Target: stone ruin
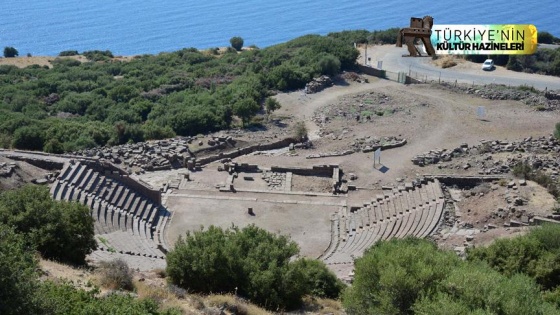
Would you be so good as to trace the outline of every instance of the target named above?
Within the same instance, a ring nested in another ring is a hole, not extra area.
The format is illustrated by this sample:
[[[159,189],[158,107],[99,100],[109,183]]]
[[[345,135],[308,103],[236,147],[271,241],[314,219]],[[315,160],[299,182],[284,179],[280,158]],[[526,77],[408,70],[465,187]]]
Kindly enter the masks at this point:
[[[316,165],[310,168],[294,167],[287,167],[273,166],[268,169],[261,169],[258,165],[252,164],[233,162],[228,158],[220,161],[222,165],[218,165],[218,171],[226,171],[229,175],[224,184],[215,186],[222,192],[236,191],[234,184],[235,180],[241,176],[243,179],[253,181],[253,176],[244,176],[243,173],[259,173],[261,178],[266,184],[268,190],[290,192],[292,185],[292,177],[294,174],[304,176],[309,176],[330,177],[332,186],[331,193],[336,194],[343,192],[347,192],[348,187],[342,180],[343,174],[342,170],[336,165]]]
[[[227,147],[227,145],[235,145],[235,140],[230,136],[215,136],[205,141],[196,137],[179,137],[163,140],[159,140],[120,145],[111,147],[105,147],[89,149],[73,152],[72,155],[110,161],[112,163],[120,166],[127,171],[139,174],[149,171],[167,170],[187,166],[184,162],[189,160],[194,154],[188,147],[194,143],[202,147],[198,152],[215,150]]]
[[[333,81],[332,80],[329,76],[324,75],[317,78],[315,78],[310,82],[306,84],[305,89],[305,93],[307,94],[311,94],[319,92],[326,88],[331,86],[333,85]]]
[[[15,168],[17,168],[17,164],[13,162],[8,163],[4,162],[0,162],[0,177],[10,177],[12,173],[13,173]]]
[[[71,153],[74,155],[103,160],[107,160],[114,164],[123,166],[128,171],[133,170],[138,173],[146,171],[164,170],[173,168],[177,163],[181,164],[184,155],[188,155],[188,144],[192,138],[182,138],[177,138],[127,144],[111,147],[103,147],[83,150]]]
[[[264,171],[261,176],[263,180],[267,183],[268,188],[271,190],[278,190],[283,191],[285,190],[286,178],[286,173],[282,173],[269,171]]]
[[[406,144],[406,139],[401,138],[392,136],[385,137],[379,138],[368,136],[368,137],[356,139],[351,145],[357,153],[361,151],[365,153],[369,152],[373,152],[379,148],[383,149],[387,149],[401,146]]]
[[[514,166],[521,162],[527,162],[532,168],[546,170],[554,178],[560,176],[560,141],[551,136],[535,138],[529,137],[519,141],[483,141],[478,145],[470,147],[465,143],[456,148],[450,150],[444,149],[435,149],[416,156],[412,160],[413,164],[421,166],[443,162],[449,162],[458,157],[473,157],[469,161],[462,164],[460,168],[466,170],[472,167],[477,167],[479,175],[497,175],[510,173]],[[509,157],[503,160],[495,160],[492,155],[496,153],[518,153],[518,155]],[[525,153],[530,153],[530,156],[524,156]],[[446,165],[440,165],[441,168],[446,168]],[[477,154],[480,158],[474,158]]]
[[[478,96],[481,98],[493,100],[516,100],[521,101],[530,106],[539,107],[539,110],[554,110],[560,108],[560,94],[553,91],[544,91],[532,90],[531,88],[523,89],[516,87],[510,87],[503,85],[492,84],[481,86],[471,86],[459,85],[445,82],[441,82],[441,86],[443,86],[454,91]]]

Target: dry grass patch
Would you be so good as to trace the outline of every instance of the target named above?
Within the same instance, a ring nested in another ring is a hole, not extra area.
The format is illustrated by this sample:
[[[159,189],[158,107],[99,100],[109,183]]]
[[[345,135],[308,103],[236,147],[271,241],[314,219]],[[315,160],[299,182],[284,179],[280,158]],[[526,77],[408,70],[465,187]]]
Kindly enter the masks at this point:
[[[115,290],[128,290],[130,291],[134,289],[133,283],[132,279],[133,279],[132,271],[124,260],[120,259],[116,259],[114,260],[101,262],[97,271],[97,278],[101,287],[108,289]]]
[[[205,305],[213,307],[223,307],[229,312],[233,314],[242,315],[271,315],[273,314],[259,307],[239,299],[232,295],[210,295],[206,297]]]
[[[328,299],[322,298],[317,298],[308,296],[303,299],[304,304],[303,308],[305,312],[313,312],[313,314],[325,314],[341,315],[346,314],[343,309],[342,304],[339,300]]]
[[[150,283],[146,281],[135,281],[134,284],[136,293],[140,299],[151,299],[155,301],[160,305],[162,310],[171,309],[178,309],[182,311],[182,314],[191,315],[205,314],[203,312],[205,308],[202,298],[196,295],[187,295],[186,291],[180,288],[173,286],[163,286],[160,284],[154,283]]]
[[[447,55],[443,57],[436,60],[435,63],[438,66],[442,68],[448,68],[453,67],[457,65],[457,61],[456,60],[453,56]]]

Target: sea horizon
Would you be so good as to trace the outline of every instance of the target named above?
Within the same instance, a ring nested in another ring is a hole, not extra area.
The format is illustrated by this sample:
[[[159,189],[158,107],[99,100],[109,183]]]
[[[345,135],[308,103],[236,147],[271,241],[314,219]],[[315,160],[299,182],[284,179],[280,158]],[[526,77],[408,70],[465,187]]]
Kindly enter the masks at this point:
[[[491,6],[481,0],[459,3],[447,0],[428,4],[416,1],[395,1],[391,3],[343,0],[332,3],[313,1],[304,2],[292,0],[270,3],[254,0],[249,0],[242,3],[230,0],[201,2],[172,0],[162,1],[149,0],[143,1],[123,0],[100,4],[96,1],[58,0],[17,1],[0,3],[0,47],[10,46],[18,49],[20,55],[53,56],[64,50],[109,50],[116,55],[156,54],[191,47],[202,49],[229,46],[229,39],[234,36],[243,37],[246,46],[253,45],[263,48],[309,34],[325,35],[331,32],[362,29],[371,30],[382,30],[394,27],[407,27],[411,17],[433,16],[435,24],[535,24],[539,31],[547,31],[560,38],[560,26],[551,12],[557,11],[557,1],[551,0],[526,2],[522,5],[502,0],[494,1]]]

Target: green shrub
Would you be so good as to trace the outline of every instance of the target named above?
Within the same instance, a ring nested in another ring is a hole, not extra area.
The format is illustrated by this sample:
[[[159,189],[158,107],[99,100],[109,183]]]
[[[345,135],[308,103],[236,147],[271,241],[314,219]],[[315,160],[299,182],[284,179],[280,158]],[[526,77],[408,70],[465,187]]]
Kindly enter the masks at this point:
[[[523,162],[519,162],[515,165],[514,166],[512,170],[513,175],[520,178],[527,179],[531,176],[532,168],[529,164],[528,162],[524,161]]]
[[[201,293],[235,293],[269,309],[293,309],[300,306],[303,295],[315,292],[326,295],[335,295],[340,290],[339,283],[323,264],[316,264],[306,261],[289,262],[291,258],[299,252],[297,245],[283,236],[277,236],[251,225],[242,229],[232,228],[225,230],[212,226],[207,230],[188,233],[185,238],[180,238],[167,256],[167,274],[171,282],[190,291]]]
[[[243,47],[244,41],[241,37],[235,36],[236,37],[232,37],[230,40],[231,47],[235,49],[237,51],[241,51],[242,47]]]
[[[297,260],[292,264],[292,268],[296,269],[300,269],[304,279],[307,281],[306,286],[307,287],[305,291],[310,293],[314,297],[337,299],[345,286],[327,267],[322,261],[302,258],[302,259]]]
[[[57,58],[52,61],[53,68],[31,67],[21,69],[14,66],[0,66],[3,83],[0,87],[0,134],[4,134],[2,142],[9,140],[13,147],[54,152],[79,150],[92,147],[161,138],[175,135],[191,135],[211,132],[230,127],[235,113],[247,124],[254,117],[267,97],[278,91],[301,89],[314,77],[323,74],[331,75],[353,68],[359,53],[346,39],[349,34],[338,36],[303,36],[285,43],[265,48],[237,52],[232,46],[228,50],[233,53],[214,55],[191,48],[157,55],[142,55],[125,62],[113,59],[111,51],[92,50],[82,53],[88,60],[102,62],[83,62],[70,58]],[[73,55],[77,51],[64,51],[60,55]]]
[[[99,273],[101,285],[106,288],[114,290],[133,290],[132,272],[125,261],[121,259],[113,259],[115,260],[101,262],[99,266]]]
[[[560,285],[560,226],[556,225],[543,225],[545,226],[535,228],[527,235],[509,239],[500,239],[496,241],[491,245],[487,247],[480,247],[468,251],[468,259],[471,261],[483,261],[499,272],[507,276],[511,276],[518,273],[522,273],[534,278],[544,289],[554,289]]]
[[[493,270],[484,264],[464,264],[452,270],[442,282],[436,295],[426,296],[416,302],[413,308],[415,314],[518,314],[552,314],[557,312],[554,306],[544,302],[537,285],[532,279],[524,275],[517,274],[510,277],[505,276]]]
[[[436,245],[428,241],[414,238],[400,239],[379,242],[365,252],[363,257],[356,260],[354,283],[344,294],[343,303],[348,314],[442,314],[558,314],[555,292],[551,291],[543,292],[537,283],[539,278],[524,271],[523,265],[532,266],[531,260],[527,256],[535,258],[543,248],[537,244],[550,242],[550,250],[558,250],[560,243],[560,228],[556,226],[553,232],[549,226],[527,236],[533,239],[528,242],[513,243],[508,247],[492,245],[490,251],[495,253],[496,259],[485,259],[491,256],[482,257],[469,251],[469,259],[463,262],[452,252],[437,249]],[[541,267],[545,266],[552,267],[559,264],[537,264],[535,270],[546,271],[539,276],[557,278],[558,272]],[[505,267],[508,272],[501,272],[497,266]],[[551,262],[548,258],[536,258]],[[509,239],[497,241],[514,241]]]
[[[79,55],[78,51],[76,50],[68,50],[64,51],[61,51],[59,54],[59,56],[63,57],[64,56],[74,56]]]
[[[403,240],[395,239],[378,243],[367,250],[362,258],[355,260],[355,275],[352,287],[349,287],[344,296],[343,303],[348,314],[412,314],[411,309],[417,300],[436,290],[440,282],[446,278],[450,271],[461,263],[458,257],[453,253],[438,250],[434,244],[428,241],[414,238],[407,238]]]
[[[93,61],[105,61],[114,58],[114,57],[111,51],[107,50],[103,51],[97,50],[93,50],[91,51],[87,51],[83,52],[83,54],[88,60]]]
[[[539,31],[537,34],[537,41],[538,43],[547,44],[552,44],[555,42],[559,41],[559,39],[554,37],[551,33],[544,31]]]
[[[13,229],[4,224],[0,223],[0,314],[10,315],[13,314],[32,314],[35,308],[34,299],[35,294],[38,264],[33,251],[25,242],[22,236],[15,233]]]
[[[19,54],[18,50],[13,47],[5,47],[3,53],[5,58],[12,58],[18,56]]]
[[[39,127],[35,126],[25,126],[17,129],[14,133],[12,141],[12,146],[17,149],[34,150],[42,150],[44,145],[44,133]]]
[[[117,314],[161,315],[178,315],[182,313],[177,309],[160,310],[158,303],[151,299],[137,299],[130,295],[120,293],[110,294],[104,297],[98,297],[98,290],[87,291],[74,288],[71,284],[65,283],[55,283],[50,281],[46,281],[40,285],[37,295],[41,299],[40,310],[40,314],[61,314],[92,315]]]
[[[295,124],[295,129],[294,136],[296,140],[302,141],[308,138],[308,131],[304,121],[300,121]]]
[[[320,73],[326,75],[333,76],[337,75],[340,71],[341,65],[340,60],[339,60],[335,57],[331,55],[325,55],[319,60],[318,65],[320,69]]]
[[[0,196],[0,222],[14,227],[17,233],[25,235],[25,240],[45,257],[75,264],[84,264],[85,256],[97,247],[94,237],[93,219],[90,214],[89,208],[77,203],[52,200],[47,187],[28,185],[16,190],[3,192]]]

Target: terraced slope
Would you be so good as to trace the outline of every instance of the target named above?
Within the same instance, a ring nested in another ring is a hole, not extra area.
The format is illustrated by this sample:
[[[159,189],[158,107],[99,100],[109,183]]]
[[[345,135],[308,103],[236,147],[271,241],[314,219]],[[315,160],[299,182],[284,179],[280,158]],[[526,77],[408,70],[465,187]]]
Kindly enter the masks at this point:
[[[97,260],[111,259],[118,256],[132,262],[132,267],[143,269],[164,266],[164,262],[166,248],[163,235],[170,213],[163,206],[126,184],[122,179],[123,175],[107,170],[103,172],[97,171],[86,163],[76,162],[66,164],[56,181],[51,188],[51,195],[57,200],[63,200],[76,201],[88,206],[95,221],[95,228],[99,249],[91,255],[90,259]]]
[[[423,238],[435,230],[442,216],[444,207],[444,198],[439,181],[436,179],[415,187],[409,184],[390,191],[384,191],[384,195],[378,195],[369,203],[348,212],[343,208],[332,217],[332,223],[331,244],[321,258],[326,264],[343,264],[352,263],[355,258],[362,256],[363,252],[378,241],[393,238],[403,238],[410,235]]]

